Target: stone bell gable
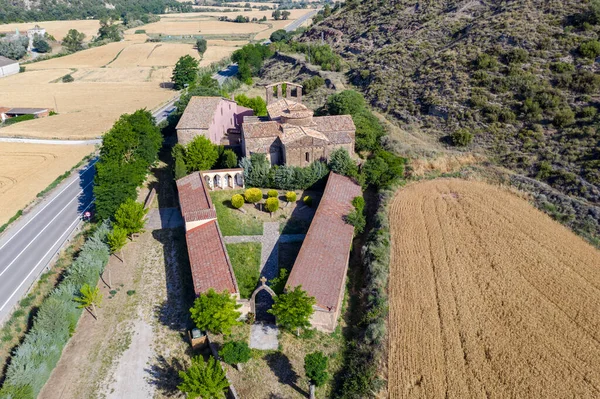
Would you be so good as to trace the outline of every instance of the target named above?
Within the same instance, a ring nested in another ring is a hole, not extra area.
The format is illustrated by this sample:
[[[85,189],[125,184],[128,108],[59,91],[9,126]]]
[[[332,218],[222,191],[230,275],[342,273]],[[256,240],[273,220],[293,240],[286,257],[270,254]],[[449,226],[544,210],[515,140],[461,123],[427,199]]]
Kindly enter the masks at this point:
[[[318,160],[327,161],[331,152],[339,148],[345,148],[350,154],[354,153],[355,134],[356,128],[350,115],[314,117],[314,112],[302,103],[302,86],[288,82],[280,82],[266,86],[267,111],[268,115],[267,119],[255,118],[245,118],[242,127],[242,148],[245,156],[249,156],[253,153],[264,153],[273,165],[288,165],[304,167]]]

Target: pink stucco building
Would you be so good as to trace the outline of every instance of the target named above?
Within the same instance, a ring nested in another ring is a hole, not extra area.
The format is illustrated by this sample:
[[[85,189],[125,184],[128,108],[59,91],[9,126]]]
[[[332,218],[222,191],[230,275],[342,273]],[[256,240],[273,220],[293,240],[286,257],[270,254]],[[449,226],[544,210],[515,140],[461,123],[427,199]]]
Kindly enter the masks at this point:
[[[213,143],[219,145],[236,145],[240,143],[241,136],[239,127],[241,126],[244,116],[253,116],[253,110],[238,105],[235,101],[220,97],[192,97],[176,127],[178,142],[184,145],[189,143],[195,137],[199,135],[205,136]]]

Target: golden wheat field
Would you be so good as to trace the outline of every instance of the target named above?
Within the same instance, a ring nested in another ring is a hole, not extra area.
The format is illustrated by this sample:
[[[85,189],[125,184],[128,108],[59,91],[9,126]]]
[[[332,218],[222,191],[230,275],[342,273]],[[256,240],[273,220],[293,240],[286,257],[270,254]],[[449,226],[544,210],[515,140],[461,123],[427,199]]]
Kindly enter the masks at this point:
[[[0,32],[16,31],[17,28],[21,33],[38,25],[46,30],[47,33],[55,37],[56,40],[62,40],[67,34],[70,29],[75,29],[85,34],[86,36],[84,41],[90,41],[94,35],[96,37],[100,25],[98,20],[66,20],[62,21],[50,21],[34,22],[20,23],[0,24]]]
[[[517,196],[500,188],[477,182],[448,179],[413,184],[398,191],[389,209],[393,243],[390,276],[389,354],[389,398],[598,398],[600,394],[600,252]]]
[[[43,190],[59,176],[69,170],[86,156],[94,151],[94,146],[70,145],[53,145],[10,143],[0,143],[0,225],[2,225],[20,209],[33,200],[39,192]]]

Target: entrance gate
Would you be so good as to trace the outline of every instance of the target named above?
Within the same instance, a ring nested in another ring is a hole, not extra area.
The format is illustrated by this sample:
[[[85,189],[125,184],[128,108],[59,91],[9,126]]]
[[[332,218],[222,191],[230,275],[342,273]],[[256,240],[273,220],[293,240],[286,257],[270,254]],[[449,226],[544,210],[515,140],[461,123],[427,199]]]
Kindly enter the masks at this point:
[[[278,295],[266,284],[267,280],[264,276],[260,279],[261,284],[252,294],[250,301],[251,312],[255,314],[256,323],[275,324],[275,317],[267,312],[272,306],[274,302],[274,298]]]

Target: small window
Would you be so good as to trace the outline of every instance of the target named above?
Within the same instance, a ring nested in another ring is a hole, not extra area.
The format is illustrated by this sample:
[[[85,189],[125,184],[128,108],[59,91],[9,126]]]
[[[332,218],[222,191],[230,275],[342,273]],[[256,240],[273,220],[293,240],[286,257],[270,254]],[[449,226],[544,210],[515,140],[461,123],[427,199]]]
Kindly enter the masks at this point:
[[[305,158],[306,162],[310,162],[310,156],[309,152],[306,152],[305,154]]]
[[[221,114],[223,117],[223,108],[221,108]]]
[[[234,119],[230,118],[230,124],[233,125],[233,120]]]
[[[229,104],[229,110],[231,110],[231,104]]]

